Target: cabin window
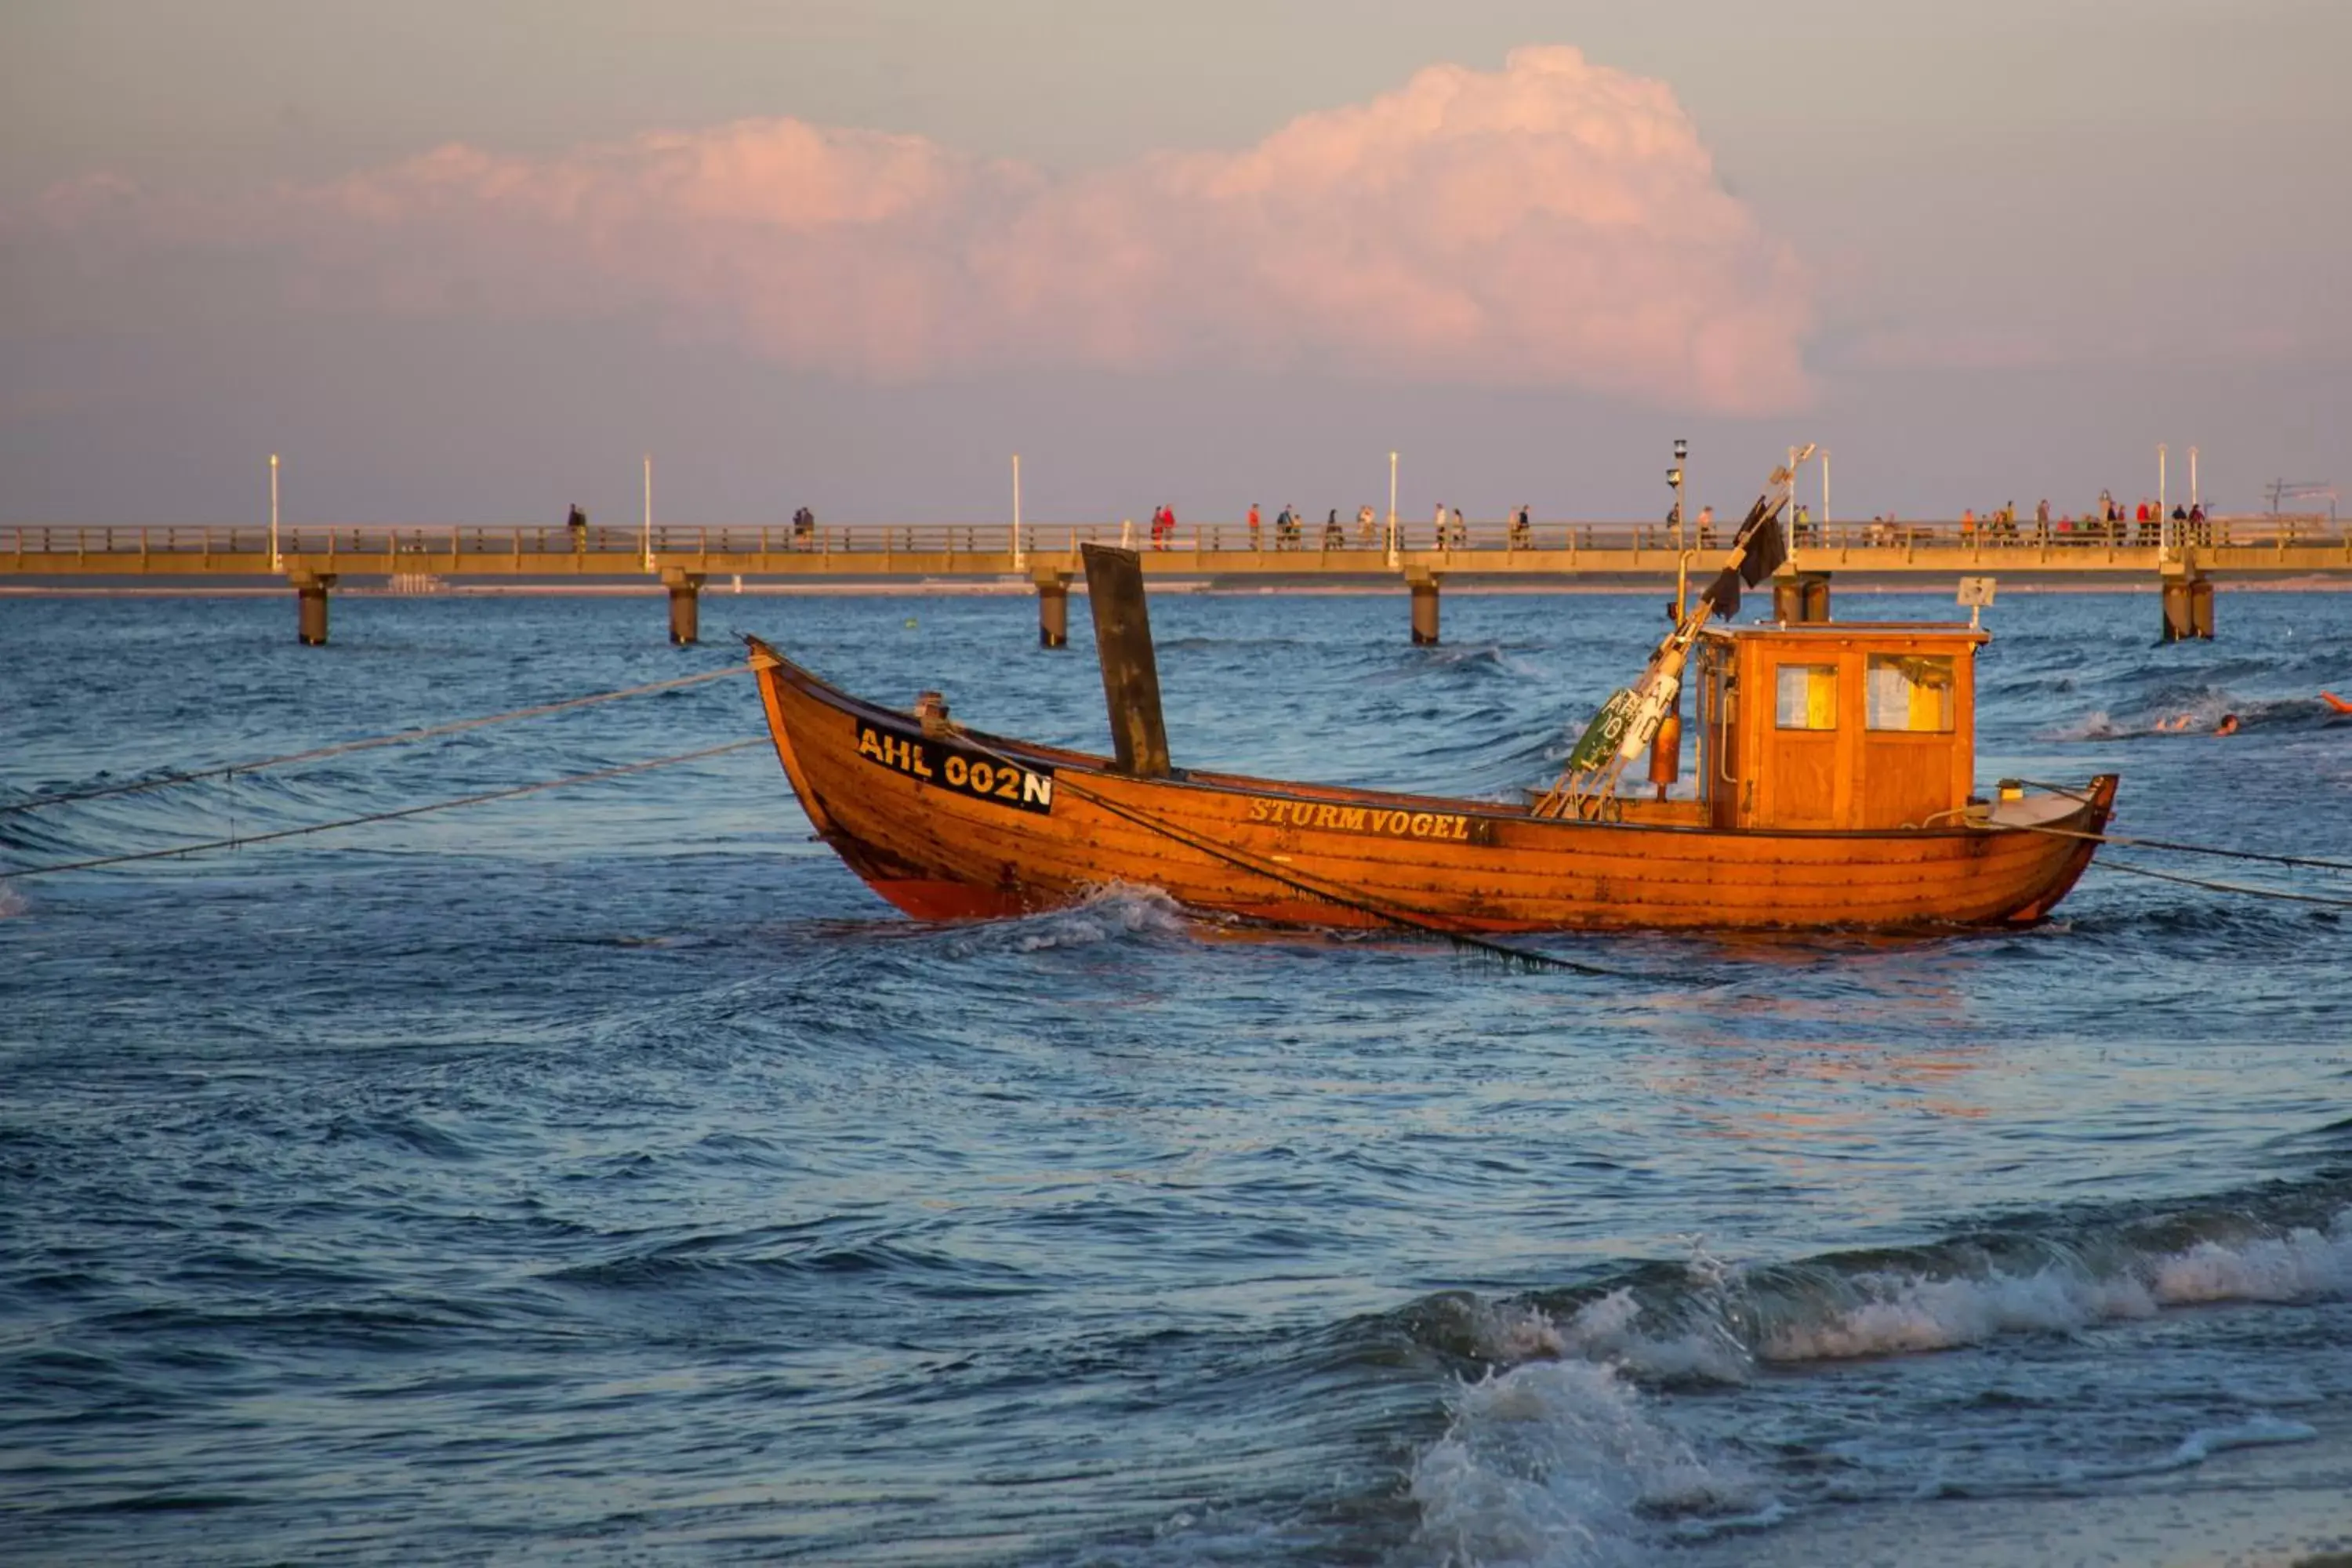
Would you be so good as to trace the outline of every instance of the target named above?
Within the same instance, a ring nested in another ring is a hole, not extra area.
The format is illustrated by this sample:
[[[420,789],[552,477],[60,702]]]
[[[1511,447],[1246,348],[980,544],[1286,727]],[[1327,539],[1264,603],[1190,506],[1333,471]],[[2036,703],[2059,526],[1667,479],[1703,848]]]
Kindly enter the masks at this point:
[[[1781,730],[1824,731],[1836,729],[1837,700],[1837,667],[1832,664],[1812,665],[1781,664],[1777,667],[1777,727]]]
[[[1954,726],[1955,659],[1952,656],[1873,654],[1868,657],[1866,673],[1866,723],[1869,730],[1885,731],[1950,732]]]

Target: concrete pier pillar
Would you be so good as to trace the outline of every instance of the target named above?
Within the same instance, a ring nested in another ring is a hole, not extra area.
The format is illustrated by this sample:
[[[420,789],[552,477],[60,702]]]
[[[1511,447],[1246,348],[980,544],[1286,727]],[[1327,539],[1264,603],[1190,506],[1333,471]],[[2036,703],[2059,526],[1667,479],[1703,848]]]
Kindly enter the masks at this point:
[[[2211,580],[2192,570],[2168,571],[2161,579],[2161,640],[2166,643],[2192,639],[2210,640],[2214,634],[2215,620]]]
[[[1067,600],[1070,574],[1055,570],[1040,570],[1032,576],[1038,595],[1039,635],[1040,647],[1051,648],[1066,647],[1067,639]]]
[[[1411,596],[1411,640],[1413,646],[1434,646],[1440,641],[1440,574],[1419,569],[1407,569],[1406,579]]]
[[[289,581],[298,593],[298,633],[299,641],[306,646],[325,646],[329,639],[329,592],[338,580],[338,574],[304,572],[289,574]]]
[[[667,567],[661,575],[668,593],[669,611],[669,640],[676,646],[694,645],[698,641],[698,595],[706,575]]]
[[[1831,620],[1830,574],[1823,573],[1795,572],[1774,577],[1774,619],[1790,625],[1825,623]]]

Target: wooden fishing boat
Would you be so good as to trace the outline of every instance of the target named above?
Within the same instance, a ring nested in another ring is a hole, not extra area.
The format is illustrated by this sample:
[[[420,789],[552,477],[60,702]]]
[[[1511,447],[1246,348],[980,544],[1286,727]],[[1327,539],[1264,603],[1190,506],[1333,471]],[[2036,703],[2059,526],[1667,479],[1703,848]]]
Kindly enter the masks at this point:
[[[1588,730],[1561,788],[1517,805],[1277,781],[1170,765],[1136,556],[1089,546],[1087,563],[1117,755],[1105,757],[968,730],[929,692],[909,713],[845,693],[757,638],[747,638],[778,757],[812,825],[854,870],[893,905],[921,920],[1012,916],[1076,901],[1108,885],[1156,887],[1191,910],[1292,927],[1412,929],[1462,934],[1564,930],[1908,928],[2034,921],[2052,910],[2088,865],[2115,799],[2116,775],[2035,794],[2006,780],[1990,801],[1973,798],[1973,654],[1988,635],[1970,625],[1819,623],[1724,629],[1706,623],[1738,590],[1721,579],[1669,638],[1640,686],[1620,694]],[[1615,788],[1625,758],[1680,742],[1664,720],[1685,660],[1696,656],[1698,699],[1698,788],[1685,798],[1638,798]],[[1752,545],[1764,501],[1741,532]]]

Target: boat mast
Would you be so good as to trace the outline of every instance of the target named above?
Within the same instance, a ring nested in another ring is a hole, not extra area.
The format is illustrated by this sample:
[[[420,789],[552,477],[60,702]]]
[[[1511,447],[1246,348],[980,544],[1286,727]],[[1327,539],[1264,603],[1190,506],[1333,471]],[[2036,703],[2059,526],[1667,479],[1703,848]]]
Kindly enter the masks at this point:
[[[1675,700],[1689,652],[1705,626],[1719,609],[1727,615],[1737,609],[1741,584],[1753,588],[1787,557],[1778,519],[1793,496],[1795,469],[1818,449],[1809,444],[1791,452],[1790,463],[1770,472],[1766,492],[1759,497],[1738,530],[1720,572],[1686,614],[1678,604],[1678,622],[1654,652],[1638,681],[1614,693],[1587,727],[1553,786],[1530,809],[1535,817],[1559,817],[1573,807],[1580,817],[1597,816],[1613,793],[1626,765],[1649,747]]]

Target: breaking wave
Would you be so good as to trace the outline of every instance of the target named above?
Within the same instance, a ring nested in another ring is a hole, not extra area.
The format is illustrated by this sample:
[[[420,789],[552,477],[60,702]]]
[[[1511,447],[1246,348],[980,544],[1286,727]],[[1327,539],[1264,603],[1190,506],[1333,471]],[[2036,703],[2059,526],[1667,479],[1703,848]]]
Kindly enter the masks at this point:
[[[1989,1233],[1919,1247],[1740,1268],[1698,1251],[1684,1268],[1650,1265],[1601,1286],[1490,1303],[1465,1297],[1436,1298],[1416,1309],[1430,1339],[1475,1363],[1506,1366],[1545,1358],[1603,1363],[1646,1380],[1744,1382],[1759,1363],[1794,1363],[1943,1351],[2015,1333],[2073,1331],[2104,1322],[2150,1318],[2168,1309],[2227,1302],[2285,1303],[2352,1296],[2352,1204],[2315,1223],[2271,1223],[2227,1214],[2186,1215],[2074,1234]]]
[[[1749,1447],[1703,1427],[1715,1402],[1676,1399],[1677,1389],[1745,1387],[1766,1368],[1950,1351],[2014,1334],[2076,1332],[2181,1308],[2227,1302],[2291,1303],[2352,1298],[2352,1206],[2339,1182],[2326,1182],[2317,1213],[2259,1219],[2242,1209],[2148,1215],[1977,1234],[1915,1248],[1831,1255],[1785,1265],[1734,1266],[1696,1247],[1683,1264],[1641,1264],[1577,1289],[1494,1300],[1457,1291],[1424,1299],[1402,1313],[1405,1331],[1460,1371],[1444,1434],[1419,1457],[1411,1479],[1424,1547],[1440,1563],[1601,1566],[1643,1560],[1662,1542],[1773,1526],[1787,1517],[1783,1478],[1758,1474]],[[2315,1427],[2260,1411],[2200,1426],[2147,1457],[2070,1468],[2079,1481],[2126,1479],[2191,1468],[2227,1449],[2313,1440]],[[2276,1206],[2311,1208],[2310,1191]]]
[[[1705,1458],[1614,1368],[1590,1363],[1551,1362],[1520,1366],[1462,1386],[1454,1393],[1449,1430],[1416,1462],[1410,1483],[1423,1545],[1446,1563],[1583,1565],[1631,1563],[1643,1537],[1665,1524],[1684,1535],[1772,1523],[1780,1514],[1754,1477],[1735,1463]]]
[[[1138,938],[1179,938],[1190,935],[1191,920],[1170,895],[1155,887],[1114,883],[1096,889],[1078,903],[1013,921],[983,924],[958,931],[951,945],[958,957],[999,952],[1026,953],[1058,949],[1084,948]]]

